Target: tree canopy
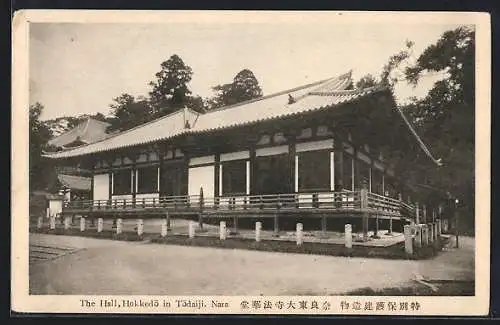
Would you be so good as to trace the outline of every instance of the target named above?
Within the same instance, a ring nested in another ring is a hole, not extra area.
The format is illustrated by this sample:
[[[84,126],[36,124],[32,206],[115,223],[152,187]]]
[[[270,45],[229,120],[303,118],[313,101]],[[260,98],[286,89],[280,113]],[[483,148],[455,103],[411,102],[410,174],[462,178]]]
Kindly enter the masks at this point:
[[[437,81],[425,97],[408,104],[404,109],[410,116],[419,133],[437,157],[442,159],[443,167],[429,171],[431,180],[435,186],[448,189],[453,196],[457,197],[472,208],[474,204],[474,133],[475,99],[474,94],[475,86],[475,35],[474,30],[468,27],[459,28],[445,32],[436,43],[426,48],[414,65],[406,68],[406,79],[415,86],[424,75],[431,73],[443,73],[445,77],[441,80]]]
[[[45,162],[41,156],[47,142],[52,136],[51,132],[44,122],[39,120],[44,108],[41,103],[37,102],[29,107],[29,183],[29,187],[30,191],[39,190],[45,190],[47,185],[46,179],[45,175],[47,171]]]
[[[214,86],[212,89],[216,94],[209,102],[210,109],[231,105],[248,100],[260,97],[264,95],[257,79],[251,70],[247,69],[243,69],[236,75],[231,83]]]
[[[182,59],[178,55],[174,54],[167,60],[161,63],[161,70],[155,74],[156,79],[148,84],[153,88],[149,93],[149,99],[156,116],[162,116],[173,112],[185,106],[191,105],[196,108],[195,100],[190,96],[192,93],[188,86],[189,82],[192,80],[193,72],[190,66],[186,65]]]
[[[125,93],[114,99],[114,103],[110,105],[113,117],[107,121],[111,124],[106,131],[110,132],[118,130],[121,131],[127,130],[134,127],[147,122],[151,120],[153,115],[154,111],[147,99],[140,97],[136,99],[134,96]]]

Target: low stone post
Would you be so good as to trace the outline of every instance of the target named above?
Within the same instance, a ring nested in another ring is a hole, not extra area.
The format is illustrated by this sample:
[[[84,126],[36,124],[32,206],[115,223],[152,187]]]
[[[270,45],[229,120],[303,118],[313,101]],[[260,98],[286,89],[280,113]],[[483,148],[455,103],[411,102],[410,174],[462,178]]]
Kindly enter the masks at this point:
[[[428,227],[427,224],[422,224],[422,234],[423,246],[427,246],[429,243],[428,231]]]
[[[421,248],[422,246],[422,225],[416,224],[415,227],[415,245],[417,248]]]
[[[55,230],[55,217],[53,214],[52,217],[51,215],[49,219],[50,221],[50,228],[51,230]]]
[[[171,219],[169,214],[167,210],[166,214],[167,230],[171,230]]]
[[[260,242],[261,240],[261,235],[262,223],[260,222],[256,222],[255,227],[255,238],[256,242]]]
[[[352,249],[352,228],[351,224],[346,224],[345,227],[345,246],[348,250]]]
[[[120,218],[119,217],[116,221],[116,234],[121,234],[122,232],[122,219]]]
[[[432,223],[428,223],[428,233],[429,243],[432,244],[434,242],[433,225]]]
[[[86,221],[84,217],[82,215],[80,218],[80,230],[81,232],[85,231]]]
[[[221,220],[219,230],[219,234],[220,240],[226,240],[227,232],[226,226],[226,222]]]
[[[405,225],[404,228],[405,247],[405,252],[410,255],[413,254],[413,246],[412,229],[411,225]]]
[[[168,228],[167,223],[168,225],[167,218],[163,218],[161,224],[161,237],[165,237],[167,236]]]
[[[98,218],[97,231],[99,233],[103,231],[103,218]]]
[[[43,225],[43,217],[39,216],[41,217],[38,217],[37,224],[37,229],[42,229]]]
[[[71,217],[69,216],[65,216],[64,221],[64,228],[65,230],[69,230],[71,221]]]
[[[302,245],[303,241],[303,224],[301,223],[297,223],[296,226],[296,242],[298,246]]]
[[[137,219],[137,234],[138,236],[142,236],[144,231],[144,220],[142,219]]]
[[[189,238],[194,238],[195,236],[195,223],[194,221],[190,221],[188,227],[188,234]]]

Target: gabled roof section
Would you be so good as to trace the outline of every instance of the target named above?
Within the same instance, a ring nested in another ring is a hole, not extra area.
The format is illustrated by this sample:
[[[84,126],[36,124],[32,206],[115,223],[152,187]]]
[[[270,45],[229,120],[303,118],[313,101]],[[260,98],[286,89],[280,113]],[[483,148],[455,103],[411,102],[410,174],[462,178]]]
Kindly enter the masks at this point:
[[[89,191],[90,191],[91,187],[91,179],[88,177],[77,176],[73,175],[59,174],[57,176],[59,181],[63,186],[68,188],[72,190]]]
[[[77,142],[87,144],[103,140],[107,137],[106,130],[110,123],[103,122],[89,117],[84,121],[79,124],[75,127],[60,135],[48,141],[48,144],[57,147],[63,148],[67,145]]]
[[[105,151],[109,151],[164,140],[185,134],[195,134],[220,130],[292,116],[325,109],[333,109],[338,106],[381,91],[387,91],[387,88],[373,87],[357,90],[349,89],[352,84],[351,71],[340,76],[330,78],[284,91],[224,107],[201,114],[186,108],[175,112],[150,122],[111,136],[101,141],[76,148],[44,155],[47,157],[57,159],[86,155]],[[411,132],[424,151],[432,161],[437,162],[401,111],[396,107]]]
[[[114,150],[121,148],[139,145],[153,142],[173,137],[184,133],[190,130],[195,124],[198,113],[188,109],[184,109],[172,113],[152,121],[122,132],[112,135],[107,138],[100,141],[68,150],[45,154],[44,157],[55,158],[64,158],[85,155],[100,152]],[[187,121],[190,128],[187,128]]]

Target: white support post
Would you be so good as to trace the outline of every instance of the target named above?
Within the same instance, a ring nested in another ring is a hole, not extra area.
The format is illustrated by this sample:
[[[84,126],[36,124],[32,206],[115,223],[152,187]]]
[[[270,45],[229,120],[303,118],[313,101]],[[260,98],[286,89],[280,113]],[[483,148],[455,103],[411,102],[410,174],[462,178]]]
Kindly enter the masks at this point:
[[[427,224],[422,224],[422,233],[423,245],[426,246],[429,244],[428,228]]]
[[[83,216],[81,216],[80,221],[80,230],[81,232],[85,231],[85,225],[86,227],[85,222],[86,221],[85,218]]]
[[[121,234],[122,232],[122,219],[120,218],[119,217],[116,221],[116,234]]]
[[[195,223],[194,221],[190,221],[188,227],[188,234],[189,238],[194,238],[195,236]]]
[[[142,236],[144,231],[144,220],[142,219],[137,219],[137,234],[138,236]]]
[[[296,226],[296,242],[298,246],[302,245],[303,241],[303,224],[301,223],[297,223]]]
[[[438,229],[438,234],[441,235],[442,233],[442,221],[441,219],[437,219]]]
[[[49,219],[50,217],[50,208],[46,208],[46,218]]]
[[[226,240],[227,232],[226,226],[226,222],[224,221],[220,221],[219,234],[220,240]]]
[[[345,227],[345,247],[349,249],[353,248],[352,247],[352,228],[351,224],[346,224]]]
[[[103,218],[98,218],[97,232],[99,233],[103,231]]]
[[[261,222],[256,222],[255,227],[255,238],[256,242],[260,242],[261,238],[261,234],[262,224]]]
[[[43,225],[43,217],[39,216],[41,217],[38,217],[37,224],[37,229],[42,229]]]
[[[64,228],[65,230],[69,230],[70,226],[71,218],[70,216],[65,216],[64,221]]]
[[[166,237],[168,232],[167,221],[167,219],[165,218],[163,218],[161,224],[161,237]]]
[[[56,216],[52,215],[50,217],[50,229],[53,230],[55,229],[55,217]]]
[[[418,224],[416,224],[415,227],[415,245],[417,248],[421,248],[422,246],[422,225]]]
[[[433,225],[434,229],[433,231],[434,237],[434,241],[437,241],[439,237],[438,226],[438,222],[434,222]]]
[[[413,254],[413,246],[412,229],[411,225],[405,225],[404,228],[405,247],[405,252],[410,255]]]
[[[432,223],[428,223],[428,233],[429,243],[433,244],[432,243],[434,242],[433,225]]]

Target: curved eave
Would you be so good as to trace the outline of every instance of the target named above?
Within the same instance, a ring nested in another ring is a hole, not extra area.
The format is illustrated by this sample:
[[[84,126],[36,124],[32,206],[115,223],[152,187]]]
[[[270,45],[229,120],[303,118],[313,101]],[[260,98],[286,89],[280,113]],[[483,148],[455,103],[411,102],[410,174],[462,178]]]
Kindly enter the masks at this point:
[[[255,119],[247,122],[238,122],[218,127],[206,128],[199,130],[193,129],[186,129],[172,136],[161,137],[147,141],[124,145],[107,149],[97,150],[87,153],[56,157],[53,156],[58,156],[62,153],[88,146],[86,145],[66,151],[61,151],[53,154],[43,155],[43,157],[53,159],[68,159],[77,157],[88,156],[100,153],[126,149],[129,148],[146,145],[161,141],[174,139],[186,135],[205,134],[254,125],[265,122],[269,122],[286,118],[291,118],[302,115],[338,107],[348,103],[352,103],[358,100],[374,93],[387,91],[387,88],[372,88],[358,91],[353,91],[345,94],[350,94],[355,97],[348,97],[335,103],[302,110],[259,119]],[[148,125],[142,125],[146,127]]]

